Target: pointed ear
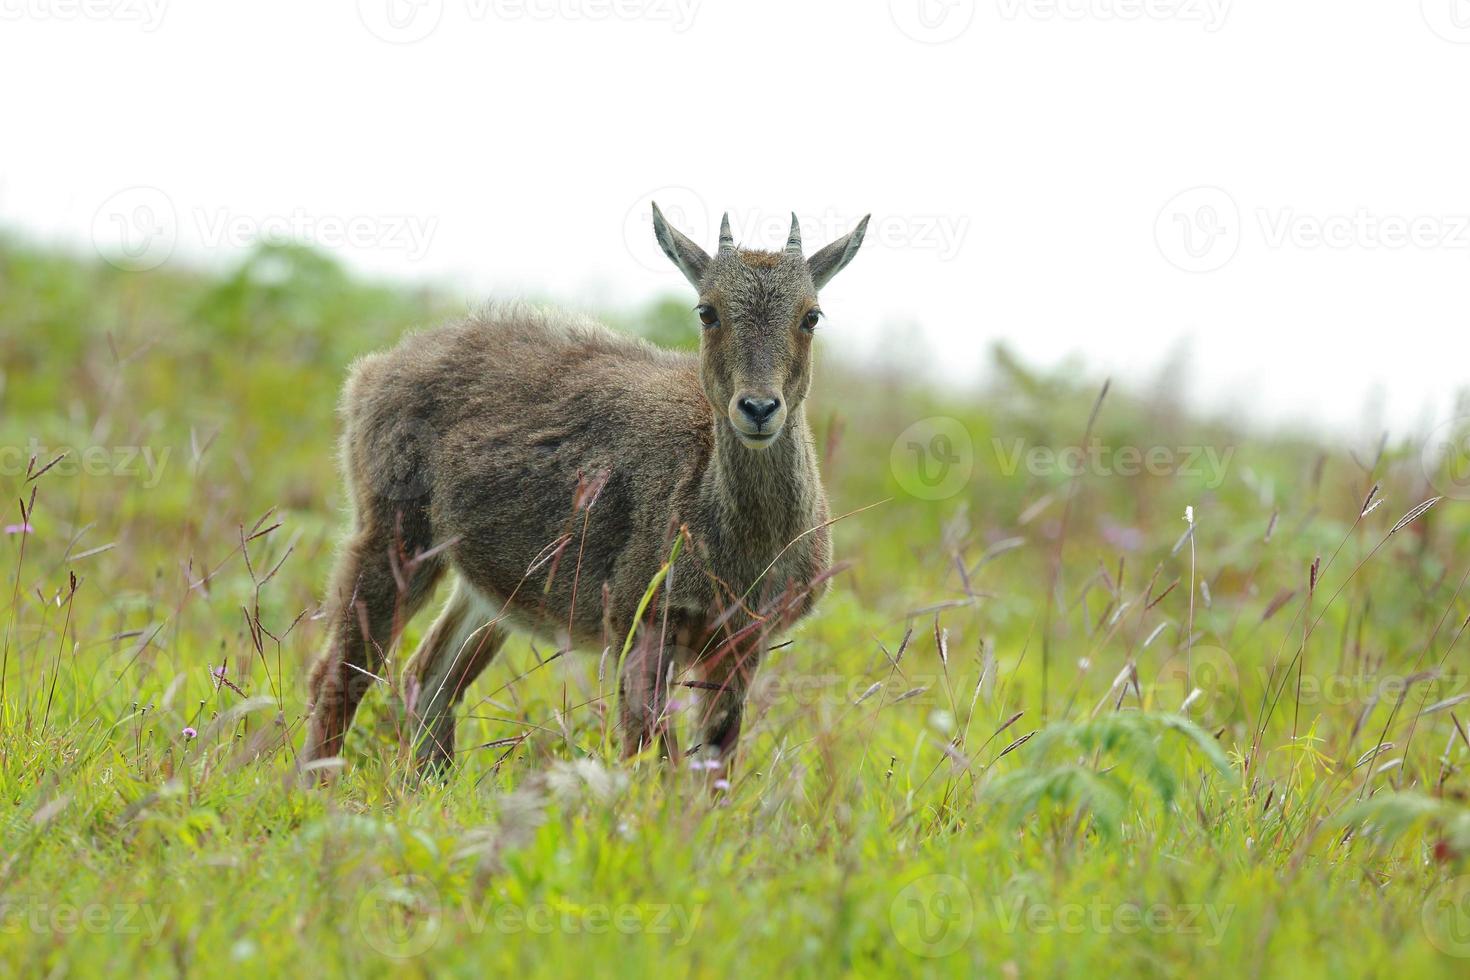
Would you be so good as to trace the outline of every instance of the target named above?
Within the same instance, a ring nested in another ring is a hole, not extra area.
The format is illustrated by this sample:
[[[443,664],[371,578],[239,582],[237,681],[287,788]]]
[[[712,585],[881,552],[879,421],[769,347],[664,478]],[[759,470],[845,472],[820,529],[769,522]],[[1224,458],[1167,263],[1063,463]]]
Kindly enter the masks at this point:
[[[856,254],[863,241],[866,230],[871,214],[863,217],[854,230],[847,235],[827,245],[811,256],[808,262],[809,270],[816,288],[820,289],[848,264]]]
[[[706,252],[684,235],[669,225],[656,203],[653,203],[652,210],[655,236],[662,250],[683,274],[690,283],[697,289],[710,260]]]

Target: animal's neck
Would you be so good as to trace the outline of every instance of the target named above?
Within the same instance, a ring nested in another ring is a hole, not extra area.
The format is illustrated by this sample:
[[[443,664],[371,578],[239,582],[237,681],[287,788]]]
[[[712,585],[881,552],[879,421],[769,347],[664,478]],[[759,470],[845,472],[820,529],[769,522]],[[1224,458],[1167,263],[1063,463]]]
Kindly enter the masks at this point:
[[[767,448],[751,448],[743,445],[723,415],[714,415],[714,453],[704,479],[704,492],[730,533],[758,547],[765,545],[783,546],[812,525],[820,492],[819,478],[812,436],[801,407],[790,413],[780,436]]]

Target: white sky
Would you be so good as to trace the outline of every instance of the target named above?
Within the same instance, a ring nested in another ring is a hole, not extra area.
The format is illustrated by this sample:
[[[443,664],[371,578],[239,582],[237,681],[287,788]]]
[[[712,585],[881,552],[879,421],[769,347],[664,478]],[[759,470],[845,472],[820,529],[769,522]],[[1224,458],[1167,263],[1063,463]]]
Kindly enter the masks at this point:
[[[909,324],[938,377],[975,380],[998,338],[1041,366],[1078,352],[1097,375],[1147,379],[1187,342],[1197,405],[1240,409],[1269,424],[1306,421],[1357,435],[1372,404],[1399,430],[1445,419],[1470,362],[1470,0],[804,0],[251,0],[0,0],[0,222],[48,242],[112,249],[126,230],[142,261],[228,262],[257,229],[292,225],[363,270],[448,283],[472,296],[529,291],[585,303],[630,303],[687,287],[655,250],[645,212],[652,195],[707,247],[724,208],[746,242],[777,246],[794,207],[812,249],[870,210],[876,217],[864,253],[825,291],[826,343],[871,352],[885,332]]]

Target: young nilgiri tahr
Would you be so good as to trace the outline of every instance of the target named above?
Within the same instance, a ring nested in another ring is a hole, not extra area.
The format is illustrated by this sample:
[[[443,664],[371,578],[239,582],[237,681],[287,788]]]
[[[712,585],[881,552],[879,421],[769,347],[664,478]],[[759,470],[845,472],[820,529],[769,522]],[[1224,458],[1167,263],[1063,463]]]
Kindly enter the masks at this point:
[[[455,590],[406,667],[404,690],[418,759],[431,768],[453,762],[455,707],[515,627],[619,663],[619,721],[627,754],[659,741],[674,752],[665,714],[671,669],[691,670],[700,700],[696,749],[709,759],[724,760],[738,740],[746,691],[772,636],[808,612],[825,588],[830,562],[829,515],[806,411],[820,288],[853,260],[868,220],[806,259],[795,215],[785,249],[767,253],[736,247],[726,216],[713,257],[669,225],[655,204],[653,226],[660,246],[698,292],[699,355],[670,352],[614,333],[582,317],[521,307],[498,308],[455,325],[409,336],[396,347],[357,362],[342,399],[342,459],[355,517],[330,584],[329,644],[311,672],[306,762],[338,755],[363,693],[382,676],[398,634],[450,570]]]

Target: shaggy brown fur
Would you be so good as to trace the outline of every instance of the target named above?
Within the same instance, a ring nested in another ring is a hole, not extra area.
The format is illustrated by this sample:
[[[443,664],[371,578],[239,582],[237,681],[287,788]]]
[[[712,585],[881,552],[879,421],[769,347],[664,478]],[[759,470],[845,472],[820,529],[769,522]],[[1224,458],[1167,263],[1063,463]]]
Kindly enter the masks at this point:
[[[771,635],[808,611],[824,587],[830,556],[827,506],[803,405],[809,384],[816,290],[855,255],[866,224],[806,261],[793,218],[793,242],[782,254],[735,250],[726,223],[714,258],[667,225],[655,206],[655,228],[661,246],[699,291],[704,326],[699,356],[667,352],[571,315],[507,306],[452,326],[408,337],[392,350],[366,357],[355,365],[343,396],[343,462],[356,517],[331,583],[329,645],[311,672],[307,761],[338,755],[362,695],[375,682],[404,623],[420,610],[447,569],[458,578],[453,596],[409,662],[405,687],[421,762],[440,767],[453,760],[454,707],[515,626],[572,646],[619,653],[630,633],[635,637],[619,676],[622,733],[629,754],[667,735],[664,715],[670,666],[692,666],[701,676],[700,748],[720,759],[738,739],[744,695]],[[639,624],[636,610],[675,544],[682,535],[679,558]]]

